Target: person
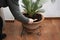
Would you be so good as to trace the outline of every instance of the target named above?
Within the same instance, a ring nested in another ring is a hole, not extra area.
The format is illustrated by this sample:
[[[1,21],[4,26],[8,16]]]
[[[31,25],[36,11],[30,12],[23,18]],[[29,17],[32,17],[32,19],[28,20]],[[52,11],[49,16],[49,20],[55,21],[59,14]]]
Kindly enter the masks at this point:
[[[6,34],[4,33],[2,34],[3,22],[3,20],[1,16],[0,17],[0,40],[1,40],[1,39],[6,37]]]
[[[30,18],[25,17],[20,11],[19,6],[19,2],[18,4],[19,0],[0,0],[0,8],[3,7],[7,7],[8,6],[11,12],[15,18],[17,20],[23,23],[33,24],[32,23],[34,22],[32,21],[36,21]],[[0,38],[2,38],[2,39],[6,37],[6,35],[4,34],[0,34]],[[3,27],[1,26],[3,26],[2,22],[0,24],[0,31],[1,31]],[[1,20],[0,21],[2,21],[2,18]]]

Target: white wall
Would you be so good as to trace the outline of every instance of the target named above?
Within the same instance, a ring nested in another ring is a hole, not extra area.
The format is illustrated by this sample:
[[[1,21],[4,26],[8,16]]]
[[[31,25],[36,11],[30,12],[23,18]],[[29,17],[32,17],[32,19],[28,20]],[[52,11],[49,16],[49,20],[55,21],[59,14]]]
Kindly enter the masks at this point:
[[[56,0],[55,3],[51,3],[51,1],[50,0],[44,4],[43,8],[45,9],[45,13],[44,16],[47,17],[60,17],[60,7],[59,3],[60,5],[60,0]]]
[[[59,3],[60,5],[60,0],[56,0],[55,3],[51,3],[51,0],[47,0],[49,1],[45,3],[43,7],[44,10],[45,8],[45,13],[43,15],[46,17],[60,17],[60,7]],[[8,6],[7,8],[5,8],[3,9],[5,17],[5,20],[14,20],[14,18],[9,10]],[[21,0],[19,0],[20,7],[21,13],[23,10],[23,8],[21,6],[22,3]]]
[[[8,7],[4,8],[3,7],[3,11],[5,19],[6,20],[14,20],[14,18],[10,11]]]

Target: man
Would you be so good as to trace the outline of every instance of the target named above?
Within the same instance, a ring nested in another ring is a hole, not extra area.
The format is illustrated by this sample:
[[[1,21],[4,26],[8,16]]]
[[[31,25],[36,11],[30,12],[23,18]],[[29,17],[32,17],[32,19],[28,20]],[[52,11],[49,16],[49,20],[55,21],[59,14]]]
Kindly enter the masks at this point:
[[[6,37],[6,34],[3,33],[2,35],[2,31],[3,25],[3,20],[1,16],[0,17],[0,40],[1,40],[1,39]]]
[[[15,18],[17,20],[23,22],[21,23],[25,23],[32,24],[34,22],[32,21],[36,21],[30,18],[25,17],[25,16],[20,12],[19,7],[18,1],[20,0],[0,0],[0,8],[3,7],[7,7],[8,6],[11,12]],[[0,36],[2,39],[6,37],[6,35],[4,34],[0,34],[2,36]],[[0,32],[2,30],[2,26],[0,26]],[[0,24],[1,25],[2,25],[2,21]]]

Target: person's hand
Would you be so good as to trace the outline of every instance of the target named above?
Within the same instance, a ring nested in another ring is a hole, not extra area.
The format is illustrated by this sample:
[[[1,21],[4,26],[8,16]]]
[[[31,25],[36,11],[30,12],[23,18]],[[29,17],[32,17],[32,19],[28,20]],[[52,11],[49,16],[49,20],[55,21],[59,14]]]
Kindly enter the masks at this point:
[[[28,24],[32,24],[33,22],[37,20],[38,19],[33,19],[29,18],[29,20]]]

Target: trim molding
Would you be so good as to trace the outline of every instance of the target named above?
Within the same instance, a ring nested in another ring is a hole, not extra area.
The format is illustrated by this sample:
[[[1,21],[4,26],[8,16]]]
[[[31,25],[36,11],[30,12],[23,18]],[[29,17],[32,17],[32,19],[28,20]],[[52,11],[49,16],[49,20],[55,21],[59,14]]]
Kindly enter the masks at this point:
[[[5,22],[14,22],[16,20],[5,20]]]
[[[60,19],[60,17],[44,17],[47,19],[51,18],[52,19]]]
[[[45,17],[45,19],[60,19],[60,17]],[[4,20],[7,22],[14,22],[16,20]]]

